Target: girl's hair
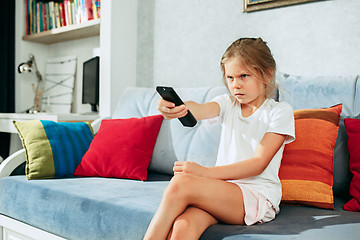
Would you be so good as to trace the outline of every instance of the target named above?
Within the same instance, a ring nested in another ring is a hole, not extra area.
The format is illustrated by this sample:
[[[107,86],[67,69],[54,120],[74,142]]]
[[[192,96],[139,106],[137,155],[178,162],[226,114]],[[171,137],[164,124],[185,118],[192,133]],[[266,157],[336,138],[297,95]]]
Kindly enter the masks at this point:
[[[220,66],[223,74],[223,79],[226,86],[227,84],[225,73],[225,64],[230,58],[235,58],[241,61],[246,67],[250,67],[249,70],[254,69],[262,78],[264,80],[266,97],[270,97],[274,95],[276,87],[276,81],[275,77],[276,67],[276,63],[266,42],[259,38],[240,38],[232,43],[227,49],[224,54],[220,62]]]

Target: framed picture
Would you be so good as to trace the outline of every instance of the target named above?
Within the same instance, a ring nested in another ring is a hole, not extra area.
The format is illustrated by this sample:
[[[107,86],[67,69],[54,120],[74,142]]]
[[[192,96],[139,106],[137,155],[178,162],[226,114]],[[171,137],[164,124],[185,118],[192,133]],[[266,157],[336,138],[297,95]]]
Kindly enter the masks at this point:
[[[244,7],[243,11],[245,12],[249,12],[254,11],[266,9],[278,7],[285,6],[302,3],[317,1],[322,1],[320,0],[243,0]]]

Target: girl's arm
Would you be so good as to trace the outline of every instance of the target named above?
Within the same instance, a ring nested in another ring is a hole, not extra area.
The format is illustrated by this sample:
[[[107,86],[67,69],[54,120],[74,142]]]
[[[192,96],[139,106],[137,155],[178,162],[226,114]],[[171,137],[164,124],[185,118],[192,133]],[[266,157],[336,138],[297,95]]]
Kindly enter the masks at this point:
[[[262,173],[266,168],[274,156],[280,148],[284,142],[286,137],[287,136],[279,134],[273,133],[266,133],[260,143],[254,155],[254,157],[237,163],[222,166],[210,167],[205,167],[201,166],[194,162],[175,162],[174,171],[175,174],[187,173],[205,177],[226,180],[230,180],[246,178],[258,175]]]
[[[210,118],[216,117],[219,115],[220,111],[220,106],[215,102],[209,102],[201,104],[197,103],[193,101],[189,101],[185,102],[185,105],[183,105],[175,107],[175,103],[169,102],[161,98],[160,99],[158,103],[158,109],[160,112],[164,117],[164,118],[169,120],[171,119],[183,117],[187,114],[188,110],[192,111],[191,112],[197,120],[209,119]]]

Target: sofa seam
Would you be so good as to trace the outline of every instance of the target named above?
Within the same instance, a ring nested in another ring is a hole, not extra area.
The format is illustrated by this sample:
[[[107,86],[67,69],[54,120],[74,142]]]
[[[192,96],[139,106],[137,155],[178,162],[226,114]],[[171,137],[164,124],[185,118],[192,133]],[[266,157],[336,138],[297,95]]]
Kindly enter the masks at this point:
[[[195,127],[196,128],[193,132],[190,139],[191,139],[186,149],[186,153],[185,160],[188,161],[189,157],[189,151],[191,143],[194,141],[194,136],[198,131],[198,127],[202,124],[198,121]],[[204,103],[206,98],[207,98],[207,97],[209,93],[210,89],[209,87],[206,91],[202,100],[202,103]]]
[[[150,104],[148,104],[146,112],[146,116],[149,116],[150,114],[151,104],[155,99],[157,93],[155,92],[153,92],[152,95]]]
[[[355,80],[354,93],[354,99],[353,112],[353,116],[355,117],[360,114],[360,113],[356,112],[358,106],[357,99],[358,101],[357,96],[357,88],[359,80],[359,75],[357,75]]]

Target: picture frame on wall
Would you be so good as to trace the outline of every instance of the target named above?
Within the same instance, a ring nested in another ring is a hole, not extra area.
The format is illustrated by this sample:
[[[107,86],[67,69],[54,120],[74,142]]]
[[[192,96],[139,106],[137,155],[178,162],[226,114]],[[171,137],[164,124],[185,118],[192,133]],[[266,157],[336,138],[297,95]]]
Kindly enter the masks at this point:
[[[318,1],[322,1],[320,0],[243,0],[243,11],[245,12],[249,12],[279,7],[286,6],[303,3]]]

